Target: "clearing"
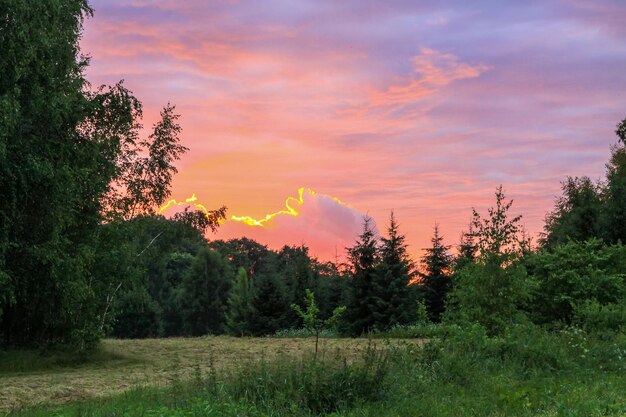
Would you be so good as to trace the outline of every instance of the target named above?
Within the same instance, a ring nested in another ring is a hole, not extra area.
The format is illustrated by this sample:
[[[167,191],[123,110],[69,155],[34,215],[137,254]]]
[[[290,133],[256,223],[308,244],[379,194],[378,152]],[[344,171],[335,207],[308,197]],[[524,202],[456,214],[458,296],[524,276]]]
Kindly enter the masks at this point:
[[[313,354],[314,338],[240,338],[224,336],[210,336],[212,337],[120,340],[108,339],[103,341],[101,349],[93,358],[83,361],[62,360],[54,356],[44,357],[32,352],[0,352],[0,411],[43,404],[57,404],[99,397],[107,397],[139,386],[162,385],[187,379],[214,371],[222,371],[257,360],[279,356],[300,357]],[[340,338],[336,339],[320,339],[320,355],[339,355],[343,357],[355,357],[371,343],[381,346],[387,343],[418,343],[418,340],[390,341]]]

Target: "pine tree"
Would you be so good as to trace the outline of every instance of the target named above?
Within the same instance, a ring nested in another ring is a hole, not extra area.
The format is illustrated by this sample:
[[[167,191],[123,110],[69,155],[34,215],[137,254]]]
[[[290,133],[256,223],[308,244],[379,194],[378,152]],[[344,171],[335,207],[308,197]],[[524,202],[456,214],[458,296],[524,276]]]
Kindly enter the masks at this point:
[[[443,238],[439,233],[439,227],[435,224],[433,237],[431,239],[432,246],[425,249],[425,253],[421,262],[423,270],[421,274],[422,280],[421,286],[426,289],[425,293],[426,297],[426,306],[429,317],[432,321],[439,322],[444,311],[447,296],[451,288],[451,273],[453,261],[453,256],[448,252],[451,246],[443,244]]]
[[[233,334],[243,336],[248,330],[248,322],[252,314],[252,299],[249,279],[245,269],[240,267],[237,274],[235,284],[231,291],[228,301],[227,326],[228,330]]]
[[[399,227],[393,212],[391,212],[387,238],[381,238],[380,255],[380,262],[376,269],[375,281],[373,287],[375,291],[374,296],[376,300],[374,315],[374,324],[377,329],[386,329],[398,324],[406,324],[412,321],[415,312],[412,294],[409,284],[413,275],[414,266],[407,252],[407,246],[405,242],[405,236],[399,233]]]
[[[344,317],[348,332],[355,336],[374,330],[375,318],[373,313],[376,309],[377,303],[374,286],[376,278],[376,268],[379,262],[378,243],[372,227],[372,221],[371,217],[364,217],[363,231],[352,248],[347,248],[349,265],[351,269],[350,292],[350,298],[346,313]]]

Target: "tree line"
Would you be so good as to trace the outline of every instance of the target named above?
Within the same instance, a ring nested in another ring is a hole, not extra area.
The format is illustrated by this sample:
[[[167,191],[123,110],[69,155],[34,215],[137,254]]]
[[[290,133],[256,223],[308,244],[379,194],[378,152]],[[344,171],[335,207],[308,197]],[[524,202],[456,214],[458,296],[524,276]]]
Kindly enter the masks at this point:
[[[188,150],[179,143],[180,127],[174,105],[167,104],[147,137],[141,136],[143,105],[122,83],[93,89],[83,75],[89,59],[80,54],[79,43],[83,20],[93,13],[85,0],[11,0],[0,5],[0,171],[0,346],[37,347],[64,344],[81,350],[96,346],[101,337],[156,337],[211,334],[264,335],[302,326],[302,313],[313,295],[321,318],[331,317],[338,307],[346,306],[336,326],[339,333],[356,336],[419,322],[479,323],[495,334],[516,322],[530,321],[548,326],[579,324],[615,329],[625,324],[626,233],[626,119],[617,125],[618,142],[611,150],[605,181],[574,177],[563,182],[563,194],[546,217],[546,227],[538,246],[533,246],[521,226],[521,216],[511,215],[512,203],[498,187],[494,206],[482,214],[475,211],[454,252],[435,225],[431,242],[417,265],[408,255],[406,241],[393,212],[382,236],[377,236],[371,219],[366,218],[353,246],[346,248],[346,263],[319,262],[302,245],[273,250],[249,239],[208,241],[204,236],[225,218],[225,206],[206,213],[186,209],[167,220],[154,211],[168,199],[176,161]]]

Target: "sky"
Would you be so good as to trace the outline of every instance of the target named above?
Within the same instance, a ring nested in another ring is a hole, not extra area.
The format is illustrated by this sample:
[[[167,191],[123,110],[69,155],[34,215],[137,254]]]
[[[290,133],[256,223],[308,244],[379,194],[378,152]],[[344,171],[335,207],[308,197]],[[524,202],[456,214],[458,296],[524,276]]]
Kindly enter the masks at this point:
[[[616,142],[615,125],[626,116],[626,0],[459,1],[269,0],[263,2],[186,0],[91,0],[95,15],[86,21],[80,48],[92,58],[86,76],[93,86],[123,81],[144,104],[144,127],[149,128],[169,101],[181,115],[181,143],[191,149],[178,163],[171,196],[181,202],[193,195],[208,208],[228,207],[228,216],[247,216],[256,220],[283,211],[256,226],[229,219],[211,239],[247,236],[277,249],[285,244],[310,246],[312,254],[326,260],[343,255],[361,230],[363,215],[371,216],[383,235],[392,209],[416,259],[429,244],[436,223],[448,244],[455,245],[469,222],[473,208],[482,213],[495,202],[494,191],[500,183],[532,236],[542,230],[545,213],[551,209],[566,175],[602,178],[611,145]]]

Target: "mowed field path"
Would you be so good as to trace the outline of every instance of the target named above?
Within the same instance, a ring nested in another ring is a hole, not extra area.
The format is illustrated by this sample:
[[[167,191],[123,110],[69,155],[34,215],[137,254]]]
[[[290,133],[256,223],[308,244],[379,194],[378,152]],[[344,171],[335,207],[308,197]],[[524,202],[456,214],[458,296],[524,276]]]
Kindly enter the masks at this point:
[[[67,367],[55,366],[48,369],[0,373],[0,410],[7,410],[40,404],[61,403],[111,395],[123,392],[133,387],[166,384],[208,374],[213,371],[220,373],[260,360],[282,356],[296,358],[313,354],[314,338],[239,338],[223,336],[215,337],[126,340],[107,339],[102,342],[102,354],[106,359]],[[356,357],[367,348],[369,343],[382,347],[389,343],[381,340],[353,339],[320,339],[320,355],[351,358]],[[391,343],[418,343],[418,341],[395,340]]]

